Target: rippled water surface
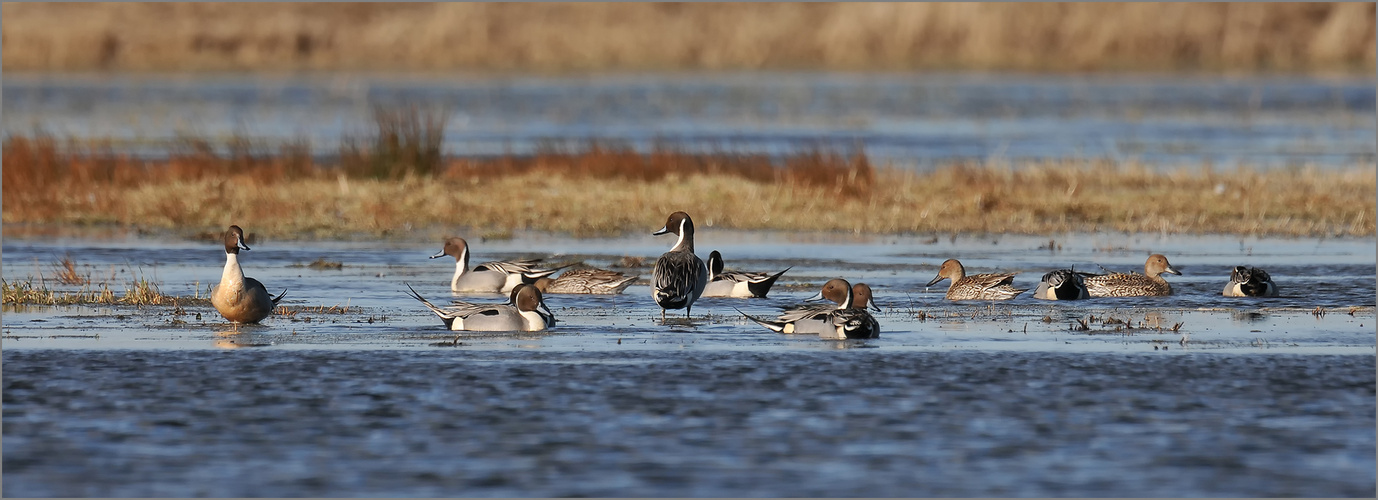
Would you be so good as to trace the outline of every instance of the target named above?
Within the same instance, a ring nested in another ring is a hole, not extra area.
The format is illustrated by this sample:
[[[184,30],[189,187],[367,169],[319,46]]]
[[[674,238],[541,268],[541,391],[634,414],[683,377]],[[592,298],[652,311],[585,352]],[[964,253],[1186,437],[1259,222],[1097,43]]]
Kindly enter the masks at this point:
[[[1272,167],[1306,164],[1338,167],[1375,161],[1375,81],[1370,77],[1231,77],[1167,75],[1091,76],[996,74],[905,74],[717,74],[642,74],[529,78],[450,75],[420,76],[353,75],[261,76],[6,75],[3,85],[4,133],[28,134],[39,128],[63,135],[115,138],[117,148],[150,155],[166,153],[168,141],[187,136],[224,140],[237,133],[268,144],[304,137],[319,154],[334,154],[342,136],[368,133],[374,104],[417,103],[434,110],[449,110],[444,145],[447,155],[529,154],[544,145],[582,145],[590,138],[613,138],[644,150],[658,143],[690,150],[721,149],[781,154],[819,146],[846,150],[861,145],[873,159],[922,169],[945,161],[996,158],[1110,158],[1163,166]]]
[[[1373,496],[1375,492],[1375,241],[1138,235],[1064,235],[1054,240],[1025,237],[911,237],[739,232],[703,228],[698,251],[722,250],[731,269],[789,270],[767,299],[701,299],[687,321],[679,310],[663,325],[645,282],[650,267],[614,268],[624,257],[654,258],[673,243],[663,236],[580,241],[532,233],[494,242],[472,238],[476,261],[527,256],[612,268],[644,277],[622,296],[547,296],[561,324],[541,334],[454,334],[404,292],[406,282],[437,302],[456,297],[446,289],[453,262],[428,259],[440,242],[254,242],[241,259],[248,273],[274,290],[289,288],[285,305],[317,308],[234,331],[208,307],[6,307],[4,319],[4,495],[41,496],[561,496],[565,495],[846,496]],[[96,280],[109,280],[118,293],[133,275],[155,279],[169,295],[190,295],[218,279],[225,257],[216,242],[126,238],[32,237],[5,239],[2,276],[9,281],[52,274],[51,262],[68,253]],[[1175,296],[1050,303],[1023,296],[1008,302],[951,303],[927,284],[944,258],[960,257],[970,272],[1021,271],[1014,284],[1030,288],[1052,268],[1138,270],[1149,252],[1164,253],[1184,276],[1170,276]],[[824,280],[839,276],[873,285],[880,307],[881,339],[841,342],[775,334],[743,319],[733,308],[767,316],[814,293]],[[1236,299],[1220,297],[1231,266],[1264,266],[1283,290],[1277,299]],[[302,266],[321,257],[344,263],[341,270],[317,270]]]

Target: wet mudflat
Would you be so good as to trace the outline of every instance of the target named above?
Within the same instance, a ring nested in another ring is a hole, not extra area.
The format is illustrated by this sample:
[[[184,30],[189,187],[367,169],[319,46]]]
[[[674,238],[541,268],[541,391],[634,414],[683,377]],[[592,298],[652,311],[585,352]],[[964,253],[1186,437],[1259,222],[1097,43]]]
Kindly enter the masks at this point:
[[[707,229],[700,233],[700,253],[721,249],[730,267],[769,271],[795,265],[766,300],[702,299],[691,318],[661,323],[644,280],[618,296],[549,295],[547,302],[562,322],[546,334],[453,334],[403,292],[405,281],[435,301],[455,298],[445,287],[454,263],[427,259],[439,242],[262,242],[241,257],[247,272],[273,289],[290,288],[285,306],[318,308],[234,330],[207,307],[6,307],[3,375],[5,496],[667,496],[1373,496],[1375,480],[1374,243],[1370,240],[1284,240],[1223,237],[1072,235],[1058,238],[1062,250],[1039,250],[1046,238],[901,237],[743,233]],[[1148,251],[1165,253],[1184,276],[1170,276],[1175,296],[1051,303],[1024,296],[1004,303],[950,303],[925,285],[946,257],[960,257],[971,272],[1021,271],[1015,285],[1030,288],[1043,272],[1057,267],[1139,269]],[[94,272],[155,277],[166,294],[185,295],[218,279],[224,253],[212,243],[139,239],[6,238],[3,276],[22,280],[67,252]],[[798,302],[834,275],[874,286],[883,330],[880,340],[836,342],[771,333],[741,318],[732,307],[763,316]],[[537,256],[608,267],[625,257],[655,257],[670,244],[647,235],[595,241],[522,234],[511,240],[475,242],[476,260]],[[1219,297],[1230,267],[1243,263],[1267,268],[1284,292],[1273,300]],[[338,271],[301,267],[319,257],[344,263]],[[619,270],[650,276],[648,268]]]

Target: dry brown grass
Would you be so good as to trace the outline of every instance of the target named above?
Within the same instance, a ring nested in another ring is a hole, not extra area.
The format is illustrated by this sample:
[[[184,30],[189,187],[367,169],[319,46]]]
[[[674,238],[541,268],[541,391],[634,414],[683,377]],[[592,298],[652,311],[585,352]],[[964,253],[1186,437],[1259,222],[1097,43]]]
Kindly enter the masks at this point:
[[[547,71],[707,69],[780,69],[889,70],[961,68],[1036,70],[1175,69],[1357,69],[1372,72],[1375,58],[1375,11],[1372,3],[458,3],[5,3],[3,7],[3,70],[134,70],[453,70]]]
[[[89,274],[84,276],[78,272],[75,261],[71,259],[69,254],[53,265],[58,282],[67,285],[83,285],[90,282]]]
[[[452,161],[433,177],[406,174],[394,179],[349,178],[339,170],[313,164],[288,171],[282,157],[220,158],[210,155],[180,157],[158,165],[87,152],[66,153],[54,147],[52,139],[10,137],[4,150],[4,224],[101,224],[213,234],[232,222],[276,238],[336,238],[348,235],[399,237],[463,230],[478,234],[508,234],[516,229],[564,232],[577,236],[599,236],[656,229],[670,211],[687,210],[703,228],[847,231],[866,233],[995,233],[1046,234],[1073,231],[1111,231],[1300,236],[1373,236],[1375,231],[1375,166],[1362,164],[1340,169],[1300,168],[1216,172],[1202,166],[1163,171],[1148,166],[1083,160],[1021,164],[954,164],[926,173],[873,168],[862,153],[852,157],[807,152],[776,163],[760,156],[721,154],[698,155],[664,150],[645,155],[614,147],[592,146],[581,152],[547,152],[527,158]],[[228,161],[243,161],[238,168],[221,168]]]
[[[157,284],[143,278],[135,279],[127,285],[123,296],[117,296],[107,283],[103,282],[96,286],[82,286],[79,290],[69,291],[50,289],[41,278],[36,282],[32,277],[21,281],[0,280],[0,287],[3,291],[3,304],[45,305],[119,305],[154,306],[209,305],[209,300],[192,297],[177,297],[162,294]]]

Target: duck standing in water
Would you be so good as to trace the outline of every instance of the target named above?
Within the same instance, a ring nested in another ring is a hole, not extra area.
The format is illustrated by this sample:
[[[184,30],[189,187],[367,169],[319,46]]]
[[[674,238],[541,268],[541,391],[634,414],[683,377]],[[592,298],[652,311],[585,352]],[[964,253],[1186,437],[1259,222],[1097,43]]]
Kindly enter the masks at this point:
[[[226,263],[220,283],[215,286],[211,295],[211,303],[223,317],[234,323],[257,323],[271,314],[280,300],[285,296],[286,289],[276,297],[271,296],[264,285],[257,280],[245,276],[238,261],[239,250],[251,250],[244,242],[244,232],[238,225],[231,225],[222,237],[226,254]]]
[[[709,273],[705,263],[694,254],[694,227],[690,217],[686,212],[679,211],[671,214],[663,228],[653,233],[653,235],[673,233],[679,236],[678,241],[673,248],[658,258],[653,268],[652,291],[654,300],[662,309],[662,322],[665,318],[665,310],[686,308],[686,319],[690,314],[692,305],[702,294],[707,284]]]

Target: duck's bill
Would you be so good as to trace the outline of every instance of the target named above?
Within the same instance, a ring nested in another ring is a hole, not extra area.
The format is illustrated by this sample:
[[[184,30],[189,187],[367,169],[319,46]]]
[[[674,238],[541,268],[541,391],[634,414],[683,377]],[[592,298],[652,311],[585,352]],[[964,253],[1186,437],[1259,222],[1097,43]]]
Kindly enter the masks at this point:
[[[1175,269],[1169,266],[1163,271],[1176,275],[1182,275],[1182,273]]]
[[[942,276],[937,276],[939,277],[936,277],[926,284],[926,286],[932,286],[936,284],[944,279]]]
[[[870,308],[878,312],[882,312],[882,309],[877,306],[874,301],[875,300],[869,300],[867,304]]]
[[[443,248],[441,251],[434,255],[430,256],[432,259],[441,257],[445,256],[445,251]]]
[[[822,291],[820,291],[814,295],[808,298],[804,299],[807,302],[811,302],[816,301],[823,300],[824,298]]]
[[[659,230],[655,232],[652,233],[652,235],[659,235],[668,233],[669,231],[668,227],[664,227]]]

